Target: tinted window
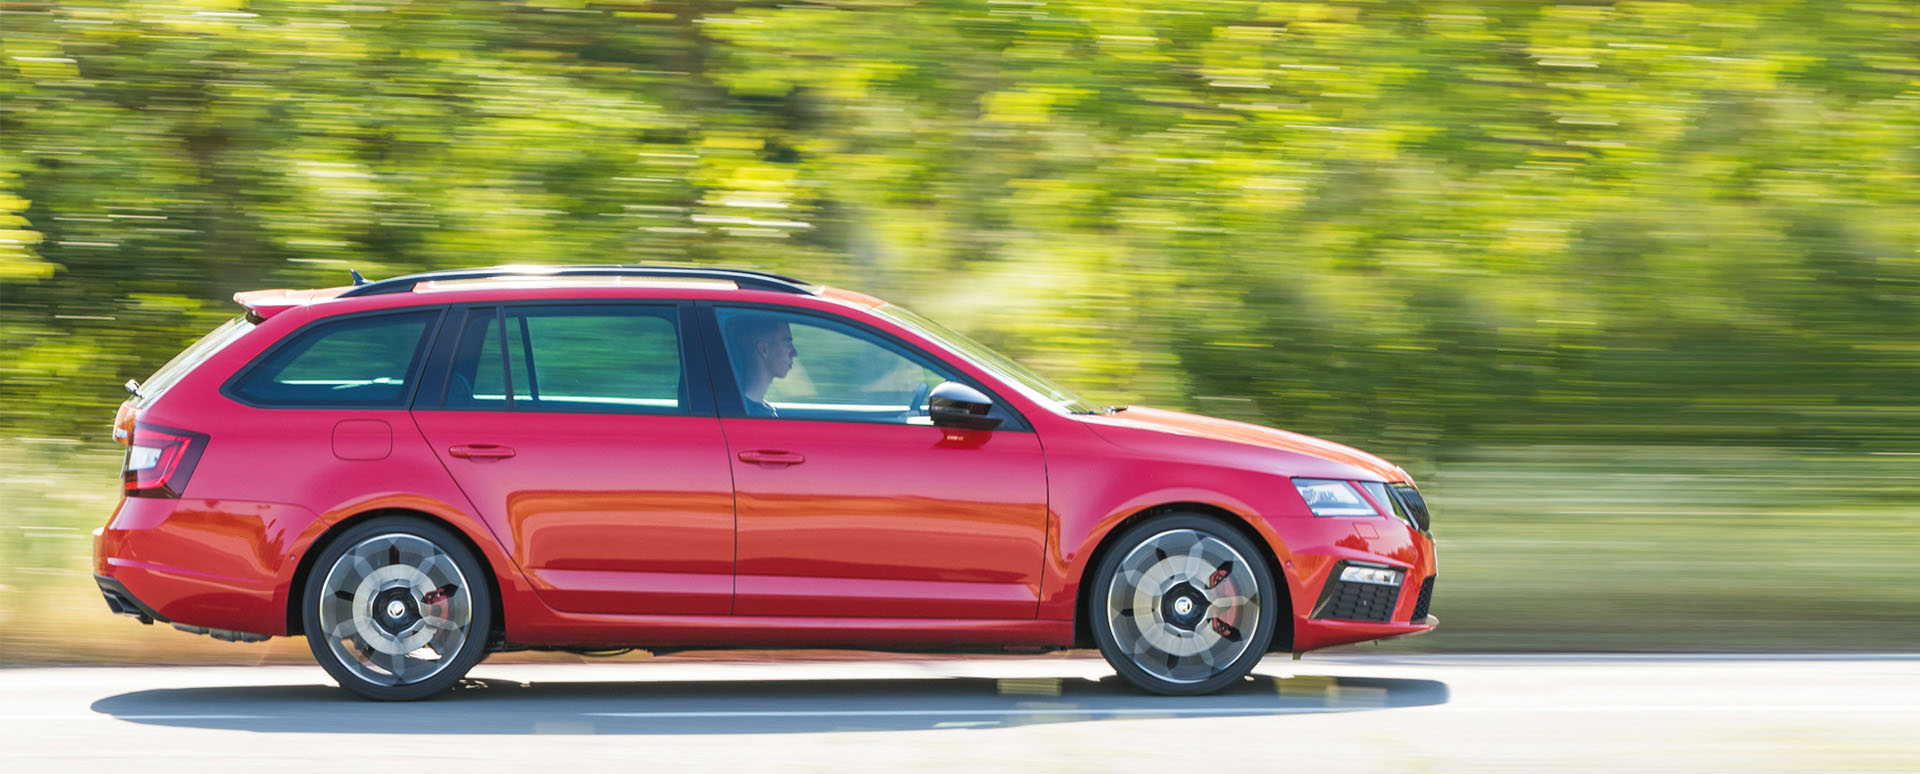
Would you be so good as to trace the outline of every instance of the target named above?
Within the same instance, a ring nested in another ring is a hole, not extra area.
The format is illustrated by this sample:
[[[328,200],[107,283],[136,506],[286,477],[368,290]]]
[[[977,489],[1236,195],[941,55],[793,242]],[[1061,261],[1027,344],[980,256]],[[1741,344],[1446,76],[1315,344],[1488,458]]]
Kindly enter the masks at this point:
[[[228,321],[203,337],[174,357],[139,386],[139,405],[144,408],[160,397],[186,375],[230,344],[253,330],[256,326],[242,316]]]
[[[680,412],[685,404],[676,311],[669,307],[590,306],[586,307],[546,307],[473,310],[465,321],[444,404],[450,408],[491,408],[546,411]]]
[[[764,310],[719,308],[716,314],[745,415],[781,418],[927,424],[926,395],[935,385],[955,377],[928,361],[866,331],[811,316]]]
[[[273,350],[243,375],[231,390],[235,396],[255,404],[275,406],[331,406],[404,407],[432,322],[438,318],[439,310],[359,317],[317,324],[301,332],[284,345]]]

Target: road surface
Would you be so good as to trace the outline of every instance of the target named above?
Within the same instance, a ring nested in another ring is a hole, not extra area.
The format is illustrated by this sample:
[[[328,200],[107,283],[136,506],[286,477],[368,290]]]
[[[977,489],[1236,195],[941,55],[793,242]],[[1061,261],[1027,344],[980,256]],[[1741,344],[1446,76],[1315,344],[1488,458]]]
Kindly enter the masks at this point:
[[[507,771],[559,774],[577,771],[946,771],[950,770],[1267,772],[1272,771],[1750,772],[1805,771],[1920,772],[1920,655],[1780,656],[1364,656],[1269,658],[1246,683],[1213,697],[1175,698],[1142,695],[1122,686],[1101,661],[1078,654],[1064,657],[742,662],[682,660],[583,665],[481,665],[461,689],[424,704],[374,704],[349,698],[316,667],[190,667],[0,669],[0,772],[94,771]]]

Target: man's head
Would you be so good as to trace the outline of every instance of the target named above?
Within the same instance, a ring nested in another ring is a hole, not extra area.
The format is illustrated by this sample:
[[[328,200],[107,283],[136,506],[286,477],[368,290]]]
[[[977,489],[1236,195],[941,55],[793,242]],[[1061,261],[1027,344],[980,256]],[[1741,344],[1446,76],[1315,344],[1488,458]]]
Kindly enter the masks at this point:
[[[736,319],[731,326],[733,344],[741,349],[740,357],[747,373],[743,374],[748,380],[757,381],[756,375],[768,381],[786,376],[793,366],[797,353],[788,323],[767,315],[749,314]]]

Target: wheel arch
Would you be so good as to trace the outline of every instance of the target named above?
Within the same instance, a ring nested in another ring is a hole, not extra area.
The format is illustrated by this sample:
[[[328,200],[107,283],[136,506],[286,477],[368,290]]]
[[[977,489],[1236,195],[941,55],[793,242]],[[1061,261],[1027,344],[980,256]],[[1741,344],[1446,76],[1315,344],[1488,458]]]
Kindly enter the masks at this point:
[[[386,507],[372,509],[343,518],[329,527],[309,545],[298,562],[288,589],[288,601],[286,607],[287,633],[292,636],[304,636],[304,618],[301,610],[305,586],[319,555],[342,534],[357,525],[376,518],[389,517],[410,518],[441,526],[454,535],[480,564],[494,602],[492,619],[488,635],[490,648],[504,639],[506,614],[502,590],[493,565],[485,551],[464,530],[444,519],[423,511],[405,508]]]
[[[1220,506],[1207,503],[1185,501],[1163,503],[1138,510],[1117,522],[1104,534],[1084,565],[1076,586],[1074,606],[1074,648],[1094,647],[1090,618],[1086,611],[1087,599],[1095,580],[1096,570],[1124,532],[1136,524],[1163,514],[1179,512],[1190,512],[1213,517],[1239,532],[1254,545],[1268,564],[1278,595],[1277,608],[1281,613],[1275,633],[1267,652],[1291,651],[1294,634],[1290,586],[1283,567],[1270,541],[1243,516]]]

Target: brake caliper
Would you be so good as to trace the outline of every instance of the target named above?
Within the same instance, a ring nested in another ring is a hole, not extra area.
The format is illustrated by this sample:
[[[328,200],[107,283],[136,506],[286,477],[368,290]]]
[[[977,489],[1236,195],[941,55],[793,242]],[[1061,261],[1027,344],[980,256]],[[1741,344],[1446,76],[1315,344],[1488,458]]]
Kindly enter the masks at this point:
[[[432,605],[437,604],[449,598],[457,591],[457,587],[449,583],[448,585],[435,589],[429,592],[422,597],[421,602],[424,605]]]

